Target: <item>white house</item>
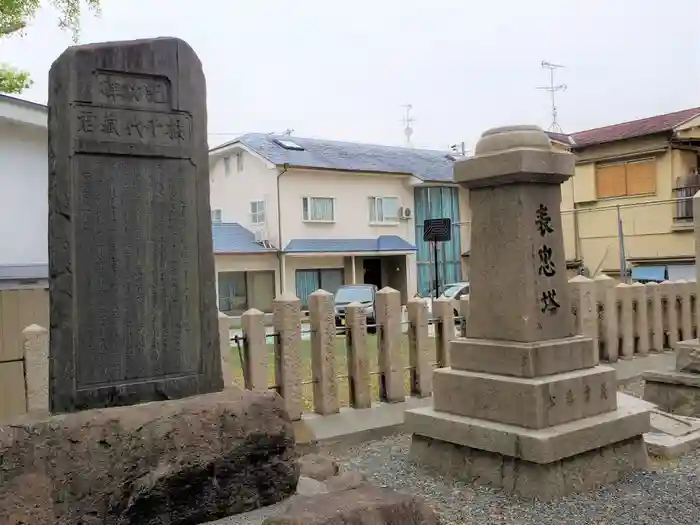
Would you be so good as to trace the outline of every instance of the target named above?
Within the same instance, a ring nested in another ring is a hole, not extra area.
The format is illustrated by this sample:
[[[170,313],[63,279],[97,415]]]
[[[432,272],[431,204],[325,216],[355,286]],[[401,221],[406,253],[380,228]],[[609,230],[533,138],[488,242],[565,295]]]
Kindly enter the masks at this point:
[[[47,107],[0,93],[0,191],[0,289],[30,286],[46,286],[48,257],[47,242],[48,189],[47,184],[48,163],[47,144]]]
[[[269,304],[275,291],[297,294],[304,306],[309,293],[319,288],[334,292],[341,284],[364,283],[393,287],[401,291],[404,302],[415,294],[422,282],[423,291],[430,286],[430,252],[422,239],[422,219],[447,216],[453,220],[453,240],[441,247],[441,283],[460,280],[462,276],[463,256],[468,253],[468,212],[463,192],[452,181],[452,167],[455,157],[446,152],[261,134],[248,134],[210,151],[211,199],[220,304],[222,310],[236,312],[256,304]],[[234,227],[248,232],[244,247],[217,242],[217,232]],[[253,244],[266,252],[252,251]]]

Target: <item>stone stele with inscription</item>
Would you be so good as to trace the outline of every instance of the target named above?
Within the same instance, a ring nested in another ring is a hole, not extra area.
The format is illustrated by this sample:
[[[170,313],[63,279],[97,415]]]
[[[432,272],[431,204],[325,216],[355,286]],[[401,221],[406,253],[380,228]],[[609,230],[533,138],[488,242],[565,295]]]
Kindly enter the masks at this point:
[[[166,38],[122,43],[89,45],[70,48],[55,61],[50,72],[49,114],[50,182],[49,186],[50,332],[50,411],[65,412],[178,398],[222,390],[209,199],[206,94],[205,81],[199,59],[187,44],[176,39]]]

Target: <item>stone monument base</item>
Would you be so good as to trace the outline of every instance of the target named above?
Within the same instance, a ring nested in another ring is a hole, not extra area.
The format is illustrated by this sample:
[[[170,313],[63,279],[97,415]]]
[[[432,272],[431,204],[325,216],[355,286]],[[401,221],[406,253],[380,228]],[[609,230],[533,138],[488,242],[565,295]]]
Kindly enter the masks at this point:
[[[644,392],[644,399],[656,405],[663,411],[679,415],[691,417],[700,417],[700,374],[674,371],[662,371],[660,372],[646,372],[643,376],[645,381]]]
[[[615,482],[628,473],[646,467],[647,463],[646,445],[642,436],[638,436],[551,463],[541,464],[421,436],[413,435],[410,454],[413,460],[437,471],[444,475],[497,487],[525,498],[537,498],[541,500],[552,500],[572,493],[586,491]]]
[[[407,430],[413,433],[411,456],[417,462],[436,469],[448,475],[493,485],[522,496],[548,499],[593,488],[618,479],[630,471],[647,467],[647,455],[642,435],[649,430],[650,422],[648,407],[623,395],[618,395],[618,408],[613,411],[542,429],[532,429],[441,412],[430,407],[406,411],[405,422]]]
[[[50,416],[27,416],[0,427],[0,523],[63,524],[132,525],[157,522],[163,525],[191,524],[209,521],[276,503],[294,493],[299,476],[292,425],[280,397],[275,394],[230,389],[223,392],[176,400]]]

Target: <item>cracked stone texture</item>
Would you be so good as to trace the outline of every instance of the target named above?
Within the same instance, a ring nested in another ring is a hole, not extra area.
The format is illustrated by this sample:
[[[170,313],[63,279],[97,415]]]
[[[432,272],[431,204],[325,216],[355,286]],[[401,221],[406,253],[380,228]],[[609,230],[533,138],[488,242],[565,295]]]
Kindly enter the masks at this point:
[[[300,471],[301,475],[320,481],[325,481],[339,473],[339,465],[332,457],[325,455],[312,453],[303,456],[299,459]]]
[[[411,441],[410,458],[417,463],[459,480],[470,481],[501,488],[510,493],[514,493],[526,498],[537,498],[541,500],[549,500],[577,492],[583,492],[617,481],[629,473],[648,466],[646,447],[642,435],[627,440],[547,464],[539,464],[515,458],[414,435]]]
[[[265,519],[262,525],[434,525],[438,525],[439,521],[433,510],[419,497],[369,485],[364,485],[358,488],[308,497],[295,498],[283,514]]]
[[[43,525],[137,525],[155,523],[162,525],[192,525],[277,503],[295,492],[299,475],[292,428],[281,398],[274,394],[232,390],[180,400],[88,411],[39,419],[27,417],[0,428],[0,523]]]

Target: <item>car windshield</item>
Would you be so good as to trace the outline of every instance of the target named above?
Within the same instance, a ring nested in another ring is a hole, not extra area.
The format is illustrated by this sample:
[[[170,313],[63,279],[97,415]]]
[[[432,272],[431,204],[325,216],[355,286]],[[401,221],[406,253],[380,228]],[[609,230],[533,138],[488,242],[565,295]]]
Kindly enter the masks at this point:
[[[373,301],[371,288],[367,287],[340,287],[337,292],[335,298],[335,303],[366,302],[371,302]]]
[[[443,295],[444,296],[448,298],[453,298],[463,287],[464,289],[464,285],[460,285],[456,284],[454,285],[450,285],[444,290]]]

